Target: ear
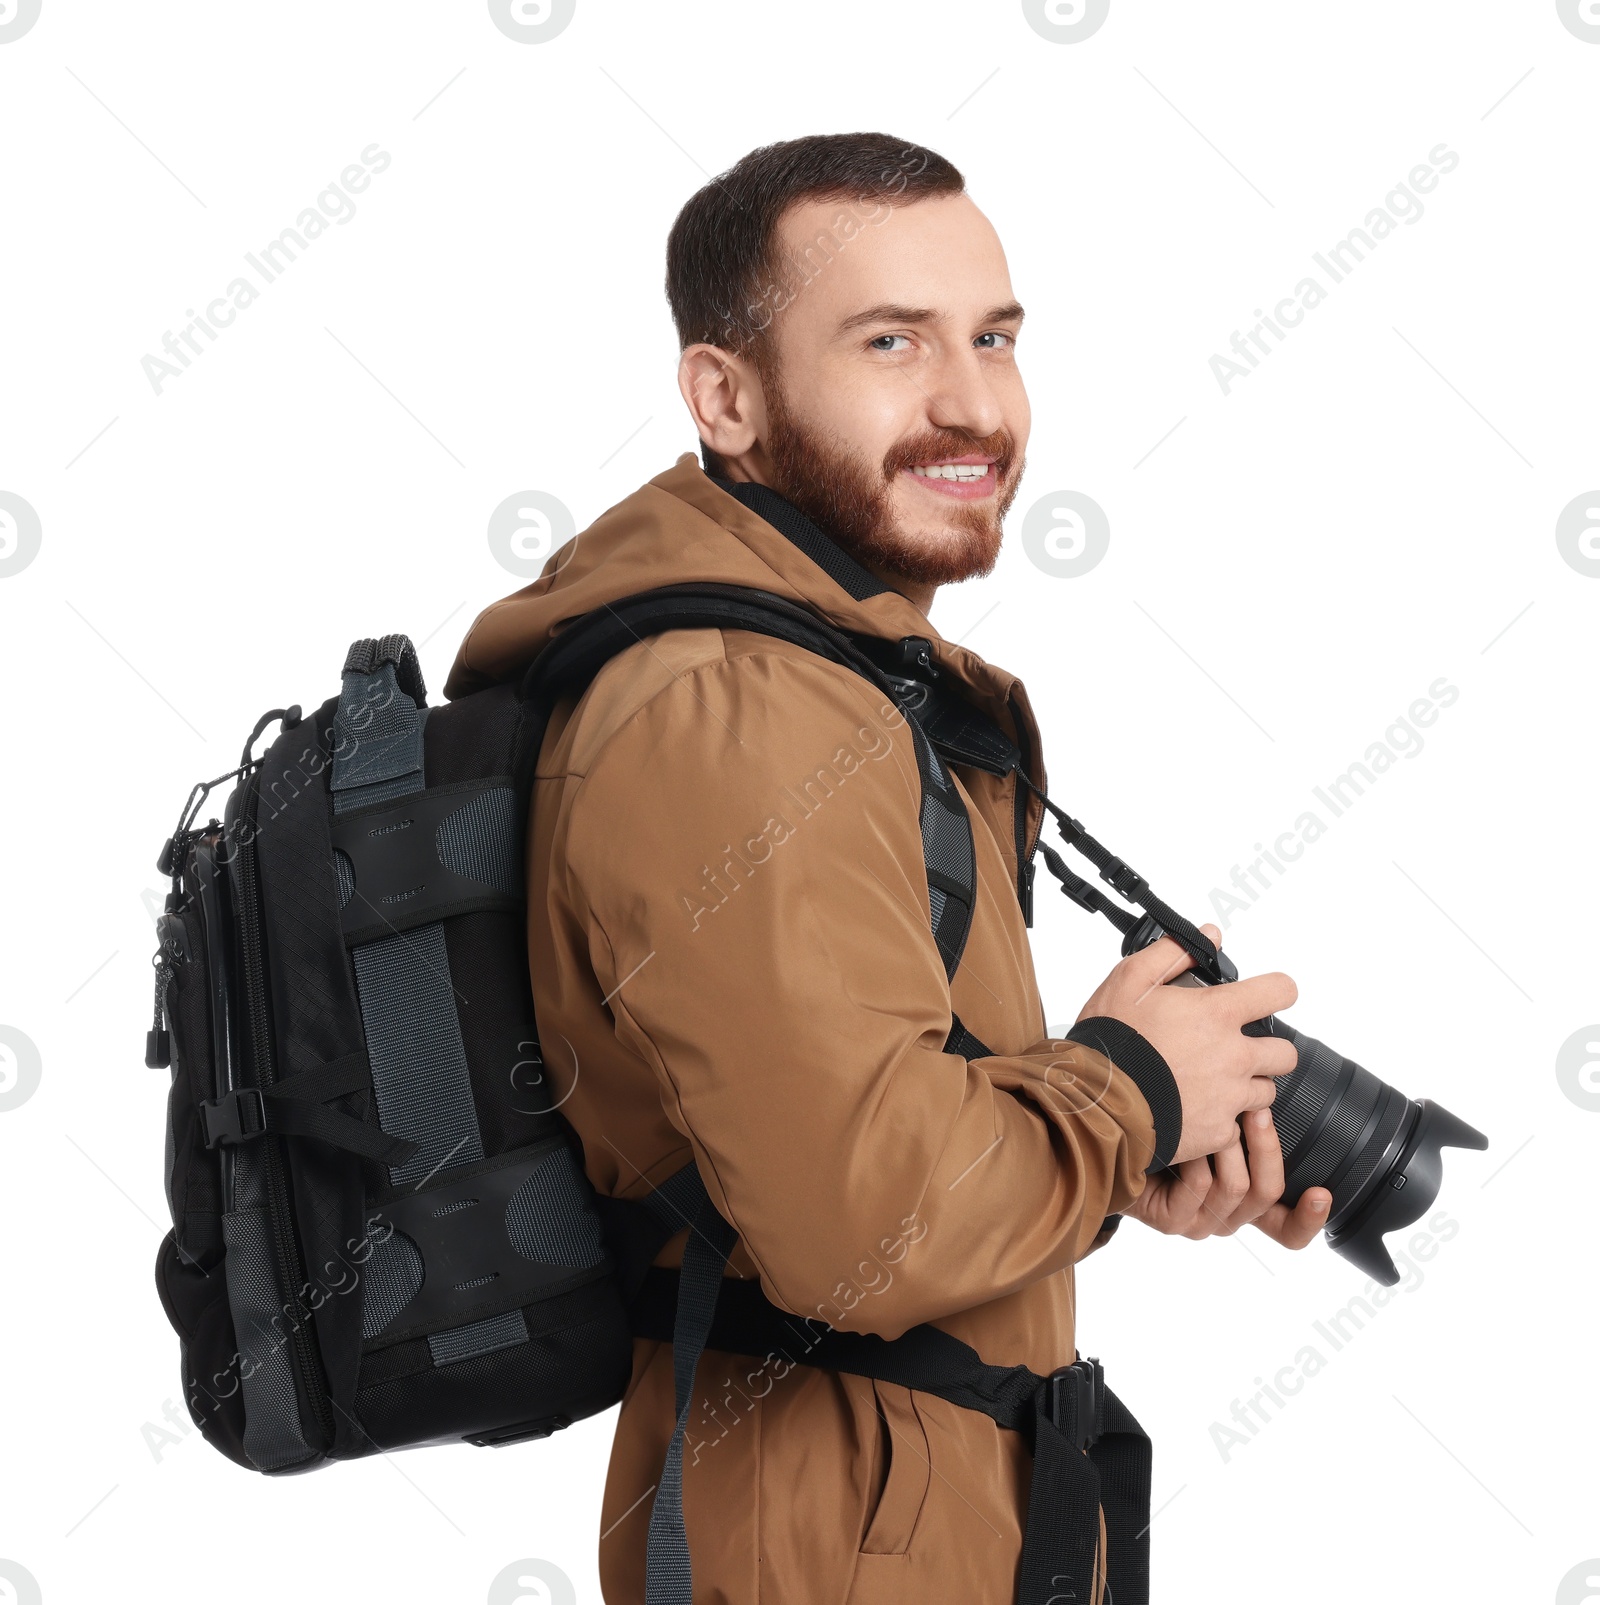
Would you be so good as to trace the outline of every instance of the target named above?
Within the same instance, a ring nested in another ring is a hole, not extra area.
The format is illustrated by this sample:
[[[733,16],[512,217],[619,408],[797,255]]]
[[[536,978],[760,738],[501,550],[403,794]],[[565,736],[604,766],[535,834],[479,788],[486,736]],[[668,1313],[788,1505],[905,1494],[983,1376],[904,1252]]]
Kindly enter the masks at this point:
[[[765,435],[767,422],[763,388],[751,362],[718,346],[700,342],[683,349],[678,370],[678,385],[699,436],[725,463],[748,456]]]

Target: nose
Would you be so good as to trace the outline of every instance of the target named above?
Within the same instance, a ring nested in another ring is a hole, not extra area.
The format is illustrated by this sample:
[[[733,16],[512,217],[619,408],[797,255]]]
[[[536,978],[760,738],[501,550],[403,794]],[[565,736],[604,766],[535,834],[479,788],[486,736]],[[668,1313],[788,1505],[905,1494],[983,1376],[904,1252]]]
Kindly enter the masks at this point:
[[[999,429],[1003,422],[1003,409],[976,351],[970,348],[957,348],[936,366],[928,370],[927,410],[930,423],[936,427],[962,431],[977,437],[986,437]]]

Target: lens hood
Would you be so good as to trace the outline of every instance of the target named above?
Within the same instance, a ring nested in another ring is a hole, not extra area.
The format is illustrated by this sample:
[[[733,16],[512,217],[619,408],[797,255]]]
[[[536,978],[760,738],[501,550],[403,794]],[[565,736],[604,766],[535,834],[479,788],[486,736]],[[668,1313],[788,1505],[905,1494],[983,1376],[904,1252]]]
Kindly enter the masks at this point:
[[[1414,1113],[1393,1160],[1381,1159],[1374,1169],[1381,1182],[1365,1197],[1355,1201],[1346,1219],[1332,1218],[1324,1234],[1332,1250],[1382,1285],[1393,1286],[1401,1277],[1385,1244],[1386,1234],[1414,1223],[1435,1203],[1443,1177],[1442,1149],[1447,1146],[1486,1150],[1489,1139],[1438,1103],[1424,1098],[1412,1103]]]

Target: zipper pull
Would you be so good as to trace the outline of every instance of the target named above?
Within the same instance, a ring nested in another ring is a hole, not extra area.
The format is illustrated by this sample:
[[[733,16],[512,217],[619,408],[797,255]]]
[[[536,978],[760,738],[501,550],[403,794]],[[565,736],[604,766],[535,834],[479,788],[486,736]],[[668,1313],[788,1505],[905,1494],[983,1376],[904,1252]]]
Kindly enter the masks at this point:
[[[164,948],[154,957],[155,981],[153,1024],[147,1035],[145,1062],[148,1068],[170,1068],[170,1033],[164,1022],[166,992],[172,976],[172,969]]]
[[[929,678],[937,678],[941,673],[933,661],[931,642],[925,638],[907,637],[897,642],[900,653],[900,666],[908,672],[914,674],[919,670]]]
[[[145,1061],[148,1068],[169,1068],[171,1063],[171,1038],[166,1012],[166,996],[178,964],[187,957],[182,921],[174,917],[180,894],[173,892],[167,897],[167,910],[157,921],[158,949],[152,960],[154,967],[154,1003],[152,1027],[147,1034]]]

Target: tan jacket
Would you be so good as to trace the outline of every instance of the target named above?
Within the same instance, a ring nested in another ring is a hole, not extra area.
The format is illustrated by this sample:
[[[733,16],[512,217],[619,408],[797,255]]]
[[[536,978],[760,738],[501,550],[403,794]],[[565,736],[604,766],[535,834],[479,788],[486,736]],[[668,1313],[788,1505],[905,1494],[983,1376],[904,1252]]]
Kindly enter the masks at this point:
[[[1104,1220],[1139,1196],[1157,1142],[1151,1108],[1134,1080],[1093,1048],[1048,1039],[1018,895],[1016,781],[957,768],[975,836],[979,895],[963,960],[950,985],[933,939],[918,817],[920,786],[910,733],[867,680],[788,644],[742,630],[679,630],[626,649],[602,670],[579,703],[558,708],[541,751],[528,845],[530,957],[544,1053],[599,1192],[636,1198],[693,1158],[715,1204],[740,1235],[729,1267],[787,1310],[888,1337],[930,1320],[975,1347],[987,1362],[1049,1371],[1074,1360],[1074,1264],[1095,1246]],[[1010,1605],[1031,1470],[1025,1440],[980,1413],[887,1382],[706,1351],[685,1454],[685,1505],[698,1605],[884,1605],[935,1600]],[[1041,788],[1040,740],[1021,683],[938,633],[898,592],[855,600],[773,527],[721,490],[687,453],[551,557],[541,578],[483,611],[468,631],[445,689],[450,697],[520,670],[567,618],[644,589],[695,580],[748,585],[800,599],[844,629],[933,641],[937,666],[1020,743]],[[601,1521],[600,1576],[608,1605],[643,1601],[646,1526],[674,1415],[671,1346],[636,1339],[632,1381],[618,1420]],[[971,1062],[943,1052],[953,1009],[996,1056]],[[1030,852],[1042,810],[1031,798],[1022,823]],[[657,1261],[679,1263],[682,1232]]]

